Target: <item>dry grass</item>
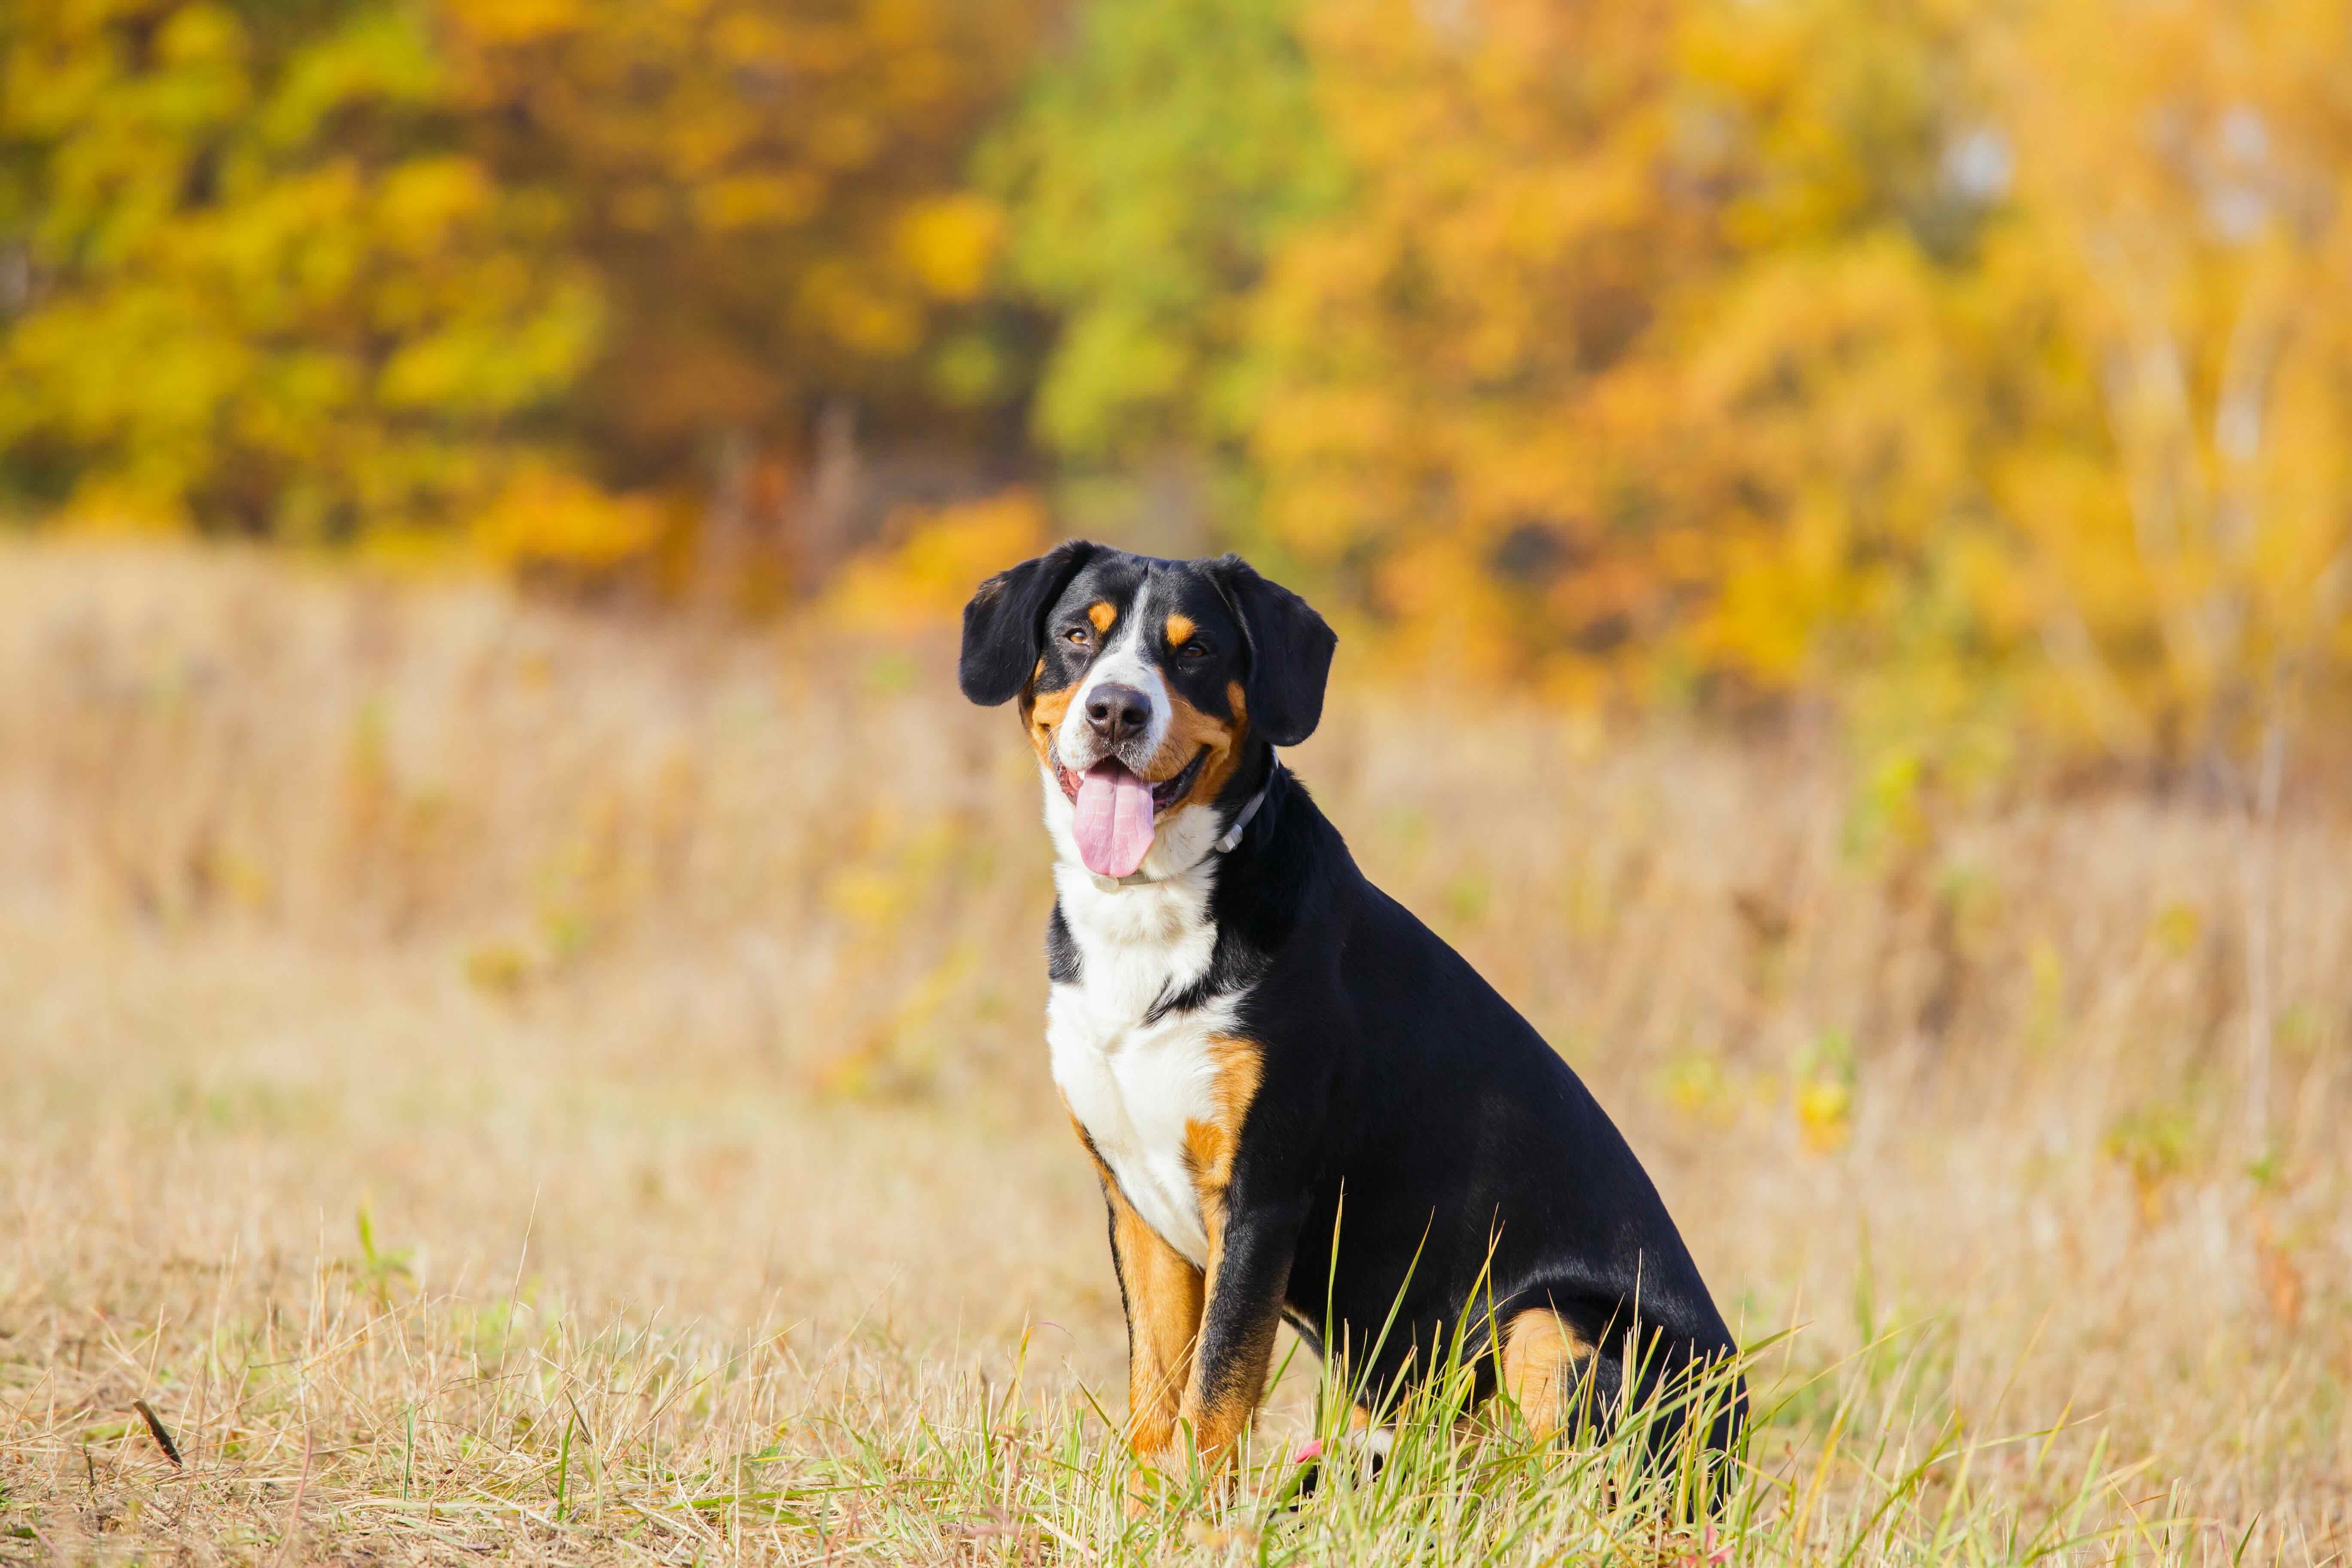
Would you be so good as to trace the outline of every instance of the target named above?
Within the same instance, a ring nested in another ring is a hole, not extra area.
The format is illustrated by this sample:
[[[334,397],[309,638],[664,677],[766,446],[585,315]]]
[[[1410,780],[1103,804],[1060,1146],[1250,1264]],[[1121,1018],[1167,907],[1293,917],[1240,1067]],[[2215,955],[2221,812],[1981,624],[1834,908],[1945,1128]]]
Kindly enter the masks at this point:
[[[1853,777],[1832,754],[1602,731],[1553,716],[1346,687],[1298,765],[1378,879],[1461,945],[1579,1066],[1651,1165],[1718,1296],[1752,1342],[1799,1323],[1760,1360],[1779,1409],[1718,1540],[1669,1537],[1605,1475],[1611,1457],[1532,1453],[1506,1436],[1430,1443],[1388,1479],[1278,1510],[1283,1453],[1313,1418],[1312,1369],[1292,1366],[1231,1509],[1177,1503],[1129,1522],[1096,1398],[1117,1409],[1121,1337],[1096,1195],[1053,1101],[1038,1040],[1045,879],[1029,764],[1005,721],[954,699],[943,639],[887,647],[805,627],[756,634],[573,617],[478,587],[365,584],[253,558],[50,550],[0,557],[0,1561],[326,1559],[1094,1561],[1900,1563],[2155,1560],[2328,1563],[2352,1546],[2352,825],[2305,800],[2281,823],[2267,942],[2248,960],[2248,832],[2225,816],[2131,798],[1975,804]],[[2250,977],[2271,996],[2267,1105],[2247,1106]],[[174,1436],[185,1469],[165,1458],[133,1401]]]

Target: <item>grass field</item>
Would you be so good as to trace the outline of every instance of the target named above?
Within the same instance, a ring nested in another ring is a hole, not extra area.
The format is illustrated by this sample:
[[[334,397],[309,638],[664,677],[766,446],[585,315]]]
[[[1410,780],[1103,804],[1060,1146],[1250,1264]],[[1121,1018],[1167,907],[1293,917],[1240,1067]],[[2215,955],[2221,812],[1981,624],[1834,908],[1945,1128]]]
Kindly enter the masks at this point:
[[[1288,1455],[1315,1422],[1315,1369],[1291,1360],[1230,1503],[1178,1496],[1130,1518],[1115,1443],[1124,1350],[1098,1197],[1053,1096],[1040,1040],[1045,858],[1032,766],[1008,720],[955,699],[944,636],[884,645],[804,625],[761,632],[562,613],[478,585],[368,583],[241,555],[47,548],[0,553],[0,1561],[1586,1562],[1672,1564],[2331,1563],[2352,1541],[2352,819],[2307,784],[2265,837],[2227,812],[2124,794],[1978,798],[1896,773],[1860,776],[1824,742],[1730,742],[1352,683],[1344,648],[1323,732],[1293,757],[1373,875],[1463,949],[1582,1071],[1651,1167],[1726,1311],[1760,1352],[1755,1471],[1710,1530],[1670,1531],[1604,1452],[1551,1452],[1434,1409],[1390,1473],[1290,1505]]]

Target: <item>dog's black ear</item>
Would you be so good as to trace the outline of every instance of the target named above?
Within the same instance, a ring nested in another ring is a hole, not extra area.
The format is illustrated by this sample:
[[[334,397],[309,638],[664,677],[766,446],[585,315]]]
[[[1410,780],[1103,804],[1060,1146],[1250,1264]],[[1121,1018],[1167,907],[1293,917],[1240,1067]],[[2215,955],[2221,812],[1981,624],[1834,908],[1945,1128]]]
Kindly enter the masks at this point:
[[[1213,573],[1242,623],[1249,645],[1250,674],[1244,688],[1250,723],[1274,744],[1288,747],[1305,740],[1318,726],[1337,637],[1323,617],[1295,593],[1265,578],[1239,556],[1227,554],[1212,564]]]
[[[964,608],[959,672],[960,689],[970,700],[982,706],[998,706],[1018,694],[1034,671],[1043,642],[1042,617],[1099,547],[1086,541],[1066,541],[1045,554],[1003,572],[981,584]]]

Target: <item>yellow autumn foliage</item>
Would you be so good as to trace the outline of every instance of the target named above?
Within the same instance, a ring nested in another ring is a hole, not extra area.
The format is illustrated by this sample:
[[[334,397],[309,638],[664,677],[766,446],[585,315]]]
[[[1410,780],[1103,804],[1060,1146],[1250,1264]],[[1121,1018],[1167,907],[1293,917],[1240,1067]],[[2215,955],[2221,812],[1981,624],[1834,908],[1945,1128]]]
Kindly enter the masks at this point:
[[[1884,756],[1914,759],[2000,731],[2159,770],[2192,764],[2243,783],[2257,749],[2352,692],[2352,17],[2315,0],[331,0],[278,9],[198,0],[0,0],[0,505],[81,526],[186,528],[616,571],[664,547],[661,584],[764,571],[874,626],[952,613],[963,589],[1058,531],[1088,530],[1161,550],[1246,547],[1358,626],[1387,664],[1538,689],[1568,702],[1767,710],[1827,697]]]
[[[1046,510],[1033,491],[1013,489],[980,501],[903,511],[894,521],[895,545],[862,554],[845,566],[825,595],[824,609],[842,624],[865,630],[899,631],[955,619],[977,582],[1013,563],[1043,552],[1052,539]]]
[[[663,516],[659,501],[648,496],[616,496],[575,475],[542,463],[524,467],[474,518],[469,529],[470,548],[481,558],[500,568],[521,569],[550,565],[592,571],[609,570],[646,555],[663,535]]]
[[[1301,25],[1359,184],[1352,203],[1275,247],[1263,310],[1277,370],[1255,440],[1270,538],[1363,584],[1403,661],[1436,657],[1598,695],[1876,689],[1879,711],[1933,718],[2000,700],[2127,758],[2232,754],[2295,693],[2344,692],[2352,567],[2352,387],[2342,374],[2352,321],[2352,113],[2339,88],[2352,26],[2340,7],[2291,4],[2042,5],[1995,12],[1926,2],[1497,0],[1451,7],[1307,2]]]

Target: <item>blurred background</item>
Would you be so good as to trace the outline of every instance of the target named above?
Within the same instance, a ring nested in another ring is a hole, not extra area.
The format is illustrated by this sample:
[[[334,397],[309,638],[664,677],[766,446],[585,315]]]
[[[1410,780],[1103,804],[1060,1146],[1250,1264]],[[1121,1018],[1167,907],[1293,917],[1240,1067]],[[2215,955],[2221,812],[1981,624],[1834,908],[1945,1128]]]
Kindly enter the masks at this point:
[[[1726,1307],[1753,1338],[1799,1321],[1798,1372],[1929,1322],[1938,1394],[1979,1425],[2083,1419],[2200,1488],[2194,1508],[2338,1548],[2352,1514],[2352,7],[2307,0],[0,0],[0,1385],[55,1388],[47,1442],[187,1361],[193,1300],[258,1324],[330,1274],[377,1300],[523,1302],[924,1352],[994,1353],[1034,1320],[1074,1373],[1115,1389],[1121,1340],[1096,1194],[1054,1100],[1038,1038],[1046,883],[1033,767],[1007,720],[954,694],[953,618],[977,580],[1073,533],[1177,555],[1238,548],[1326,610],[1343,635],[1328,721],[1295,759],[1377,879],[1464,949],[1593,1083],[1653,1168]],[[380,1422],[394,1396],[357,1375],[303,1421]],[[253,1442],[308,1442],[257,1394]]]
[[[2265,733],[2344,700],[2352,507],[2352,91],[2344,8],[2321,2],[1970,5],[1950,0],[15,0],[0,16],[0,496],[26,522],[250,539],[377,560],[462,556],[581,592],[772,611],[835,592],[873,612],[935,613],[982,574],[1058,533],[1090,533],[1177,555],[1240,546],[1378,631],[1378,662],[1564,700],[1750,718],[1822,700],[1875,737],[1999,764],[2026,731],[2077,765],[2240,793]]]

